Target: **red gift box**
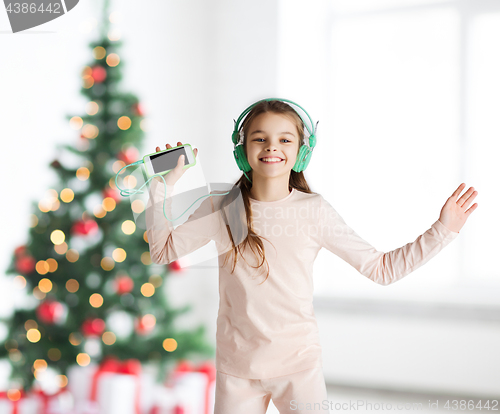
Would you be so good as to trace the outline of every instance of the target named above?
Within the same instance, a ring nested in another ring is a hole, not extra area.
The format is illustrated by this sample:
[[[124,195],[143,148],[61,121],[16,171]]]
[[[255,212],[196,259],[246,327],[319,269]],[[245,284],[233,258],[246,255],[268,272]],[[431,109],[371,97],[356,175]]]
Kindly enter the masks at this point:
[[[137,414],[141,414],[140,403],[140,384],[141,364],[139,360],[135,359],[130,359],[122,361],[110,356],[104,358],[94,375],[92,384],[90,400],[93,401],[97,401],[97,386],[99,378],[102,374],[109,373],[132,375],[136,377],[137,387],[136,386],[135,405],[135,410]]]
[[[20,390],[14,394],[13,392],[9,397],[9,392],[5,391],[0,391],[0,400],[6,400],[10,403],[11,409],[9,412],[2,411],[2,414],[23,414],[21,413],[27,409],[26,404],[34,403],[35,407],[38,401],[33,401],[33,399],[22,390]],[[30,410],[31,413],[35,411]]]
[[[188,414],[213,414],[213,396],[215,384],[216,372],[214,364],[210,361],[206,361],[196,366],[188,360],[181,360],[171,374],[167,381],[167,386],[172,386],[175,388],[177,384],[181,381],[186,374],[193,373],[203,374],[205,377],[205,385],[202,397],[204,401],[203,406],[203,411],[199,413],[185,413]]]

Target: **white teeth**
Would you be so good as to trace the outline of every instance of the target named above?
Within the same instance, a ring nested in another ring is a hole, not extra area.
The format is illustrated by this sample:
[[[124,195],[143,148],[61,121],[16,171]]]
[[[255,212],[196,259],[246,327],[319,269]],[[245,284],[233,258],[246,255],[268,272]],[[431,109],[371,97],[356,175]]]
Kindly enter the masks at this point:
[[[262,161],[266,162],[270,162],[281,161],[281,159],[279,158],[263,158]]]

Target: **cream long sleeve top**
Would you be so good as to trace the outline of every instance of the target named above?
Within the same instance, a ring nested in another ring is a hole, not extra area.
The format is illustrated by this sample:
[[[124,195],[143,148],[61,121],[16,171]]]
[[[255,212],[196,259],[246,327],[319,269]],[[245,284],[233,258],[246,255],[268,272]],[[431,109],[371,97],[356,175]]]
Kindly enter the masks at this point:
[[[223,197],[207,197],[185,223],[175,227],[163,216],[163,204],[165,193],[163,182],[152,180],[148,205],[146,209],[147,234],[152,261],[157,264],[167,264],[192,252],[214,240],[219,253],[219,306],[216,337],[216,369],[227,374],[250,379],[266,379],[289,374],[322,365],[322,356],[317,323],[313,307],[313,263],[320,249],[324,247],[354,267],[362,275],[379,284],[388,285],[397,281],[423,265],[457,237],[459,233],[451,231],[438,220],[413,242],[388,252],[379,251],[353,231],[330,204],[319,194],[310,194],[294,189],[283,199],[271,202],[266,202],[250,199],[254,230],[262,239],[269,268],[269,278],[264,282],[267,270],[266,264],[259,269],[252,268],[261,262],[249,248],[244,251],[244,261],[240,255],[233,274],[231,257],[224,266],[224,254],[230,245],[229,236],[217,205]],[[165,211],[170,219],[173,187],[167,185]],[[165,243],[172,232],[172,243]]]

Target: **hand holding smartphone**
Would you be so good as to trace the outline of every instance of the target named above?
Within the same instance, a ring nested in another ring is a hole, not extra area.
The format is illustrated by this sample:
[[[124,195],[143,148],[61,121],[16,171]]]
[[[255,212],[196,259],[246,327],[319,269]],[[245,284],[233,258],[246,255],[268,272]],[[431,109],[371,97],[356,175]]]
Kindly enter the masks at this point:
[[[156,147],[156,153],[149,154],[144,157],[144,162],[146,169],[146,174],[150,177],[156,174],[166,175],[164,178],[167,185],[173,186],[182,176],[187,169],[188,168],[195,165],[198,149],[191,150],[191,145],[187,144],[183,145],[181,142],[177,142],[177,146],[173,148],[170,144],[166,144],[166,150],[161,151],[160,147]],[[156,180],[163,183],[162,177],[155,177]]]

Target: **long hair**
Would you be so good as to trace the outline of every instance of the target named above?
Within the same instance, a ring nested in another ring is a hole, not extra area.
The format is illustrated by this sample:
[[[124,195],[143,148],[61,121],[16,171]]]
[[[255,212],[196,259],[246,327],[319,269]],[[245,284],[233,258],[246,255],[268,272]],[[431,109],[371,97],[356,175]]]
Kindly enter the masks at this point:
[[[269,266],[265,257],[264,246],[262,240],[253,229],[252,222],[252,212],[249,197],[252,184],[243,173],[240,178],[235,182],[233,190],[228,195],[221,197],[221,205],[220,210],[223,216],[231,241],[233,247],[231,252],[226,253],[224,264],[225,265],[231,255],[233,258],[233,268],[231,273],[233,273],[236,266],[238,252],[245,261],[246,261],[242,253],[248,245],[257,258],[261,260],[259,266],[250,266],[257,269],[263,266],[265,261],[267,268],[266,278],[262,283],[266,281],[269,276]],[[243,144],[246,156],[247,154],[247,138],[252,121],[261,114],[266,113],[272,113],[281,114],[289,118],[296,126],[299,138],[299,150],[304,141],[304,124],[302,120],[295,110],[285,102],[277,100],[270,101],[262,101],[252,108],[244,120],[242,127],[244,134],[244,139]],[[241,243],[235,244],[233,240],[239,240],[242,233],[242,228],[238,229],[238,225],[230,227],[226,213],[223,207],[230,204],[237,196],[241,191],[246,217],[246,221],[240,216],[239,226],[247,226],[247,236]],[[309,186],[304,176],[303,172],[296,172],[292,169],[290,173],[289,184],[289,189],[294,188],[301,192],[317,194],[310,190]],[[253,182],[253,170],[250,170],[247,174]],[[230,231],[233,227],[233,233]]]

